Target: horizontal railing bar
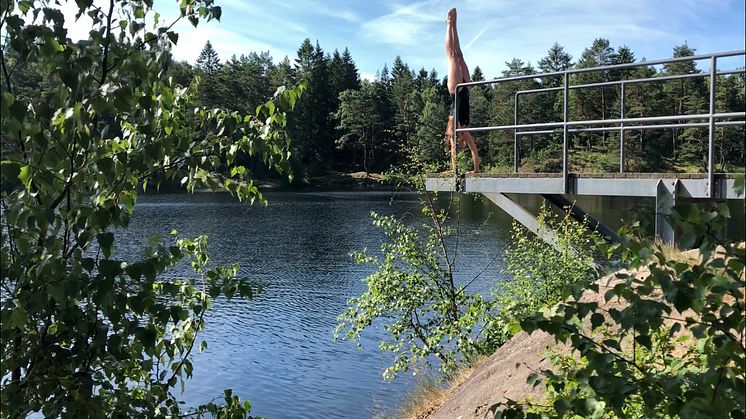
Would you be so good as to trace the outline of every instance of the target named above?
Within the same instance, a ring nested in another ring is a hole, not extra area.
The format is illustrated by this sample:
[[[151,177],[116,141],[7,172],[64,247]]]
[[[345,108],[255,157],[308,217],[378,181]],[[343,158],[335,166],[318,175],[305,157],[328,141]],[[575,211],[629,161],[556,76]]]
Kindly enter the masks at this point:
[[[699,114],[695,115],[685,115],[635,118],[615,119],[579,121],[574,121],[566,122],[568,126],[596,125],[644,122],[668,121],[701,119],[709,119],[711,114]],[[566,124],[562,122],[553,122],[551,123],[524,124],[484,127],[457,128],[455,132],[472,132],[529,128],[557,128],[562,127]],[[727,113],[720,113],[711,115],[715,118],[746,118],[746,112],[731,112]],[[621,127],[611,127],[618,130]]]
[[[514,125],[497,126],[489,127],[477,127],[457,128],[455,132],[477,132],[481,131],[502,130],[507,130],[525,128],[538,128],[561,127],[565,126],[563,122],[555,122],[553,123],[524,124]]]
[[[620,127],[607,127],[579,128],[569,129],[568,132],[583,132],[618,131],[622,130],[627,131],[633,131],[639,129],[662,129],[677,128],[700,127],[708,127],[710,123],[706,122],[701,123],[664,124],[630,126]],[[520,135],[544,135],[548,134],[559,133],[559,129],[553,130],[520,131],[515,134]],[[731,126],[742,125],[746,126],[746,121],[721,121],[714,124],[718,127],[723,126]]]
[[[647,82],[651,82],[696,78],[700,77],[705,78],[710,76],[710,73],[697,73],[680,75],[632,79],[619,80],[606,82],[592,83],[568,86],[570,90],[577,89],[627,84],[637,84]],[[563,87],[547,87],[549,88],[530,89],[517,91],[515,95],[521,95],[526,94],[559,91],[563,90]],[[746,68],[742,68],[742,69],[730,70],[718,72],[717,75],[726,75],[737,74],[746,72]]]
[[[514,76],[497,79],[462,83],[458,84],[457,87],[463,87],[474,86],[532,79],[538,79],[550,77],[557,77],[566,74],[571,74],[584,73],[598,71],[605,71],[646,66],[651,66],[686,61],[697,61],[715,58],[736,56],[741,55],[746,55],[746,50],[736,50],[710,54],[696,55],[685,57],[679,57],[649,61],[643,61],[632,63],[620,64],[605,66],[601,66],[589,68],[573,69],[563,71],[547,73],[540,73],[529,75]]]
[[[547,92],[557,91],[561,91],[565,88],[561,86],[559,87],[553,87],[534,89],[521,90],[516,92],[516,95],[519,95],[532,93]],[[569,86],[569,89],[573,89],[577,87],[575,86]]]
[[[715,122],[715,125],[718,126],[729,126],[742,125],[746,125],[746,121],[722,121],[718,122]]]
[[[621,131],[619,130],[629,131],[638,129],[642,130],[647,129],[660,129],[681,128],[704,127],[708,127],[710,122],[702,122],[700,123],[665,124],[659,124],[643,125],[619,127],[605,127],[583,128],[577,128],[569,130],[572,132],[582,132]]]
[[[626,123],[647,122],[681,120],[704,119],[709,119],[711,114],[697,114],[695,115],[682,115],[666,116],[652,117],[630,118],[599,120],[577,121],[573,121],[567,122],[568,126],[596,125]],[[711,115],[715,118],[733,118],[746,117],[746,112],[729,112],[727,113],[719,113]]]

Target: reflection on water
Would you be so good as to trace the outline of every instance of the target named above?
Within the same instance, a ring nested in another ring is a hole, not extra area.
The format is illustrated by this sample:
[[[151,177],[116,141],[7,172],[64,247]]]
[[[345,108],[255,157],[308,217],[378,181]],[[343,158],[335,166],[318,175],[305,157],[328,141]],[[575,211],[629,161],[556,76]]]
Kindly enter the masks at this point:
[[[142,196],[128,230],[119,233],[117,254],[123,257],[135,257],[152,234],[166,235],[175,228],[183,238],[206,233],[213,263],[240,263],[242,275],[263,287],[263,292],[253,300],[214,301],[203,337],[208,343],[208,349],[195,357],[194,379],[186,386],[185,399],[191,404],[204,403],[220,395],[225,387],[251,401],[253,414],[271,417],[366,417],[394,406],[413,384],[412,376],[405,374],[392,383],[382,381],[381,372],[391,364],[391,358],[377,349],[378,341],[383,335],[381,329],[374,329],[362,337],[363,351],[353,342],[332,343],[331,339],[336,317],[344,310],[347,299],[364,291],[363,280],[371,271],[369,266],[355,264],[348,254],[364,248],[377,251],[383,238],[382,233],[371,224],[370,211],[400,216],[414,224],[422,220],[417,194],[374,193],[267,193],[267,208],[258,208],[235,202],[228,195],[212,194]],[[471,198],[461,199],[458,276],[467,281],[492,261],[475,285],[485,291],[499,278],[502,261],[498,256],[509,237],[510,220],[494,208]]]
[[[229,388],[252,403],[252,414],[275,418],[292,417],[366,417],[394,406],[413,385],[413,378],[405,374],[392,383],[383,382],[381,375],[392,359],[378,350],[377,345],[383,334],[381,328],[368,331],[362,338],[363,351],[351,342],[331,343],[336,316],[344,310],[347,299],[364,291],[363,279],[371,272],[370,267],[352,263],[349,253],[366,248],[376,252],[384,235],[371,224],[370,211],[399,216],[412,223],[422,222],[417,194],[363,193],[266,193],[269,205],[262,209],[238,203],[225,194],[213,194],[141,196],[129,229],[118,233],[117,255],[126,259],[137,257],[150,236],[158,234],[165,236],[174,228],[182,238],[205,234],[209,235],[209,249],[214,263],[240,263],[241,275],[262,286],[264,291],[253,300],[214,301],[202,338],[208,342],[208,349],[195,357],[194,377],[187,385],[184,397],[189,404],[200,404],[222,395],[222,389]],[[460,209],[456,280],[467,281],[482,272],[472,287],[486,293],[496,281],[504,279],[502,252],[509,240],[511,219],[489,202],[476,196],[463,196],[453,204]],[[602,201],[586,200],[580,204],[613,227],[619,227],[621,218],[632,219],[639,203],[631,200],[613,199]],[[447,204],[446,197],[441,197],[441,204]]]

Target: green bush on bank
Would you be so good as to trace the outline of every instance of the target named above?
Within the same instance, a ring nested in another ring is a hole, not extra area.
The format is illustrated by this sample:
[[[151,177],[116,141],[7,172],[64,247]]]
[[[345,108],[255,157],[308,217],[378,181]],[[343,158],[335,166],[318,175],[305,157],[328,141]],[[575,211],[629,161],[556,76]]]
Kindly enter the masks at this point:
[[[445,210],[436,209],[432,194],[423,194],[423,211],[428,221],[417,227],[412,227],[393,217],[383,217],[373,213],[374,223],[384,231],[387,240],[381,246],[382,257],[374,256],[366,251],[355,254],[356,262],[374,265],[376,271],[365,279],[368,289],[363,294],[348,301],[349,308],[339,316],[334,337],[354,340],[374,322],[381,322],[389,337],[379,343],[380,349],[395,353],[394,364],[383,373],[386,378],[392,379],[399,373],[429,365],[429,358],[438,358],[440,370],[448,377],[459,367],[483,355],[491,353],[511,337],[510,324],[559,301],[566,288],[579,282],[586,283],[596,277],[593,261],[601,243],[600,235],[588,231],[586,224],[575,221],[569,215],[559,218],[543,207],[539,220],[543,232],[554,231],[554,248],[516,223],[513,228],[513,238],[508,254],[507,270],[515,279],[497,285],[492,298],[484,297],[470,288],[474,281],[459,282],[454,278],[456,241],[451,239],[454,229]]]
[[[594,302],[581,302],[576,298],[520,321],[520,328],[529,333],[540,329],[573,348],[571,356],[555,356],[555,368],[528,378],[536,384],[542,379],[547,388],[546,399],[538,403],[511,401],[493,406],[496,418],[537,417],[603,417],[742,418],[746,412],[746,360],[744,280],[746,256],[743,244],[730,241],[718,235],[729,216],[728,207],[721,202],[710,209],[702,209],[690,204],[676,206],[671,217],[681,235],[682,248],[698,245],[700,257],[687,262],[672,257],[653,241],[637,238],[626,230],[621,244],[616,247],[617,254],[634,270],[647,270],[650,274],[640,276],[616,273],[617,284],[604,293],[604,300],[619,302],[618,307],[605,309]],[[737,180],[737,188],[743,194],[743,176]],[[589,287],[598,293],[598,284]]]
[[[546,205],[542,205],[537,220],[540,235],[533,234],[514,220],[511,241],[506,253],[506,271],[513,279],[498,284],[495,293],[494,304],[497,312],[495,319],[503,329],[503,342],[513,334],[509,330],[509,325],[545,308],[559,303],[569,288],[574,286],[585,287],[598,277],[600,271],[594,261],[605,244],[602,237],[597,232],[589,230],[587,221],[578,222],[567,212],[560,216],[550,211]],[[552,233],[554,245],[550,245],[540,237],[548,233]]]

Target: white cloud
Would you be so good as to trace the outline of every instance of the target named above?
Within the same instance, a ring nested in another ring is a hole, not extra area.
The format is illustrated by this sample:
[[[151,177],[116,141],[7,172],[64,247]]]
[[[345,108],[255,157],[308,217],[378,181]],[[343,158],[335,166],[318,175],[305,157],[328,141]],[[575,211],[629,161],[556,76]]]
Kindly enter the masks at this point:
[[[376,80],[376,76],[375,74],[362,72],[360,75],[361,80],[366,80],[372,82]]]
[[[233,55],[239,56],[251,52],[269,51],[275,59],[284,57],[286,53],[278,50],[270,44],[251,39],[236,32],[227,29],[212,22],[202,23],[195,29],[188,22],[180,22],[175,29],[180,35],[177,45],[171,50],[176,59],[194,63],[206,42],[209,40],[224,63]]]
[[[497,21],[494,20],[489,23],[468,43],[463,47],[464,50],[468,50],[488,29]]]
[[[295,0],[291,1],[279,0],[271,0],[272,6],[280,6],[298,16],[305,15],[309,15],[322,16],[326,18],[339,19],[349,22],[357,23],[361,21],[359,15],[354,11],[347,7],[338,4],[331,6],[327,0]],[[239,0],[231,0],[234,1],[241,1]]]
[[[425,39],[429,39],[433,27],[436,22],[444,23],[444,13],[436,13],[433,0],[401,6],[396,6],[392,12],[378,17],[363,23],[361,28],[363,36],[372,42],[392,44],[402,46],[420,45]]]

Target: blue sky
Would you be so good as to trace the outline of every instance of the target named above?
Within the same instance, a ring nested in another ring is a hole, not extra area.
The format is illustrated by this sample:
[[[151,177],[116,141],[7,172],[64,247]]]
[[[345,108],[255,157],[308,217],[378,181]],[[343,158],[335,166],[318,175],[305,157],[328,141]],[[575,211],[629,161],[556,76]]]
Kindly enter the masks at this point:
[[[444,20],[449,7],[458,7],[461,45],[470,70],[479,65],[488,78],[499,76],[508,60],[517,57],[535,64],[556,40],[576,59],[596,37],[607,37],[613,46],[629,45],[638,58],[656,59],[670,57],[674,46],[686,41],[700,53],[744,49],[745,15],[744,0],[543,0],[530,1],[510,0],[470,0],[456,1],[430,0],[411,2],[399,0],[365,1],[319,0],[265,0],[261,1],[215,0],[223,9],[222,21],[202,24],[196,29],[181,21],[176,28],[182,35],[174,53],[177,58],[193,62],[204,44],[209,38],[223,59],[253,51],[269,51],[276,62],[287,56],[293,59],[302,40],[308,37],[328,52],[349,47],[363,77],[372,77],[386,62],[390,66],[397,54],[413,68],[435,69],[443,76],[447,65],[444,50]],[[168,0],[156,0],[156,8],[165,17],[176,16],[176,3]],[[728,67],[745,65],[741,59],[726,63]]]

